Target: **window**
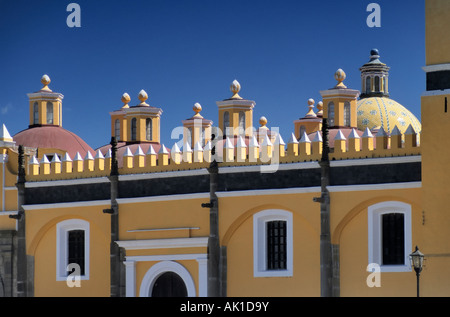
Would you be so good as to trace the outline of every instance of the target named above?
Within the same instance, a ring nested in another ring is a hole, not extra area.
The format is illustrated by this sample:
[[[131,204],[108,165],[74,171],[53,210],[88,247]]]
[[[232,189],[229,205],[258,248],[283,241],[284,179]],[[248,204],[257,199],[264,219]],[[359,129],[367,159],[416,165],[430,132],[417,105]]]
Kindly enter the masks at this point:
[[[119,119],[116,119],[115,122],[115,131],[114,135],[117,141],[121,140],[120,139],[120,123]]]
[[[382,272],[395,272],[410,271],[409,255],[412,251],[411,240],[411,206],[405,203],[394,201],[388,201],[369,206],[368,211],[368,217],[369,263],[374,263],[379,264]]]
[[[74,263],[79,265],[81,278],[85,280],[89,279],[89,234],[90,236],[89,222],[79,219],[70,219],[57,223],[57,236],[56,257],[57,261],[56,266],[57,281],[65,281],[67,277],[71,272],[68,271],[68,265]]]
[[[286,221],[270,221],[266,223],[266,234],[267,242],[266,240],[267,254],[267,270],[277,270],[286,269]]]
[[[53,124],[53,104],[51,102],[47,102],[47,124]]]
[[[230,125],[230,120],[229,113],[227,110],[225,113],[224,111],[223,124],[223,134],[226,135],[227,135],[227,129]]]
[[[245,129],[245,113],[242,111],[240,111],[239,114],[239,135],[244,135]]]
[[[306,127],[303,125],[301,125],[299,131],[299,139],[301,139],[303,135],[306,131]]]
[[[345,126],[349,127],[351,122],[350,117],[351,117],[350,108],[350,104],[349,102],[345,102],[344,105],[344,126]]]
[[[147,118],[146,121],[146,140],[151,141],[152,139],[152,120],[151,118]]]
[[[131,123],[131,139],[132,141],[136,141],[137,135],[137,122],[136,118],[132,118]]]
[[[293,276],[293,241],[292,218],[292,213],[282,210],[265,210],[257,213],[253,217],[253,235],[254,277],[260,277]]]
[[[328,104],[328,125],[331,127],[333,127],[335,123],[335,119],[334,104],[335,103],[331,102],[329,103]]]
[[[38,124],[39,122],[39,111],[38,104],[36,101],[33,106],[33,124]]]
[[[379,92],[380,90],[380,80],[379,76],[376,76],[375,79],[375,92]]]
[[[366,90],[365,88],[366,93],[370,93],[371,91],[371,79],[368,75],[366,78],[366,88],[365,86]]]

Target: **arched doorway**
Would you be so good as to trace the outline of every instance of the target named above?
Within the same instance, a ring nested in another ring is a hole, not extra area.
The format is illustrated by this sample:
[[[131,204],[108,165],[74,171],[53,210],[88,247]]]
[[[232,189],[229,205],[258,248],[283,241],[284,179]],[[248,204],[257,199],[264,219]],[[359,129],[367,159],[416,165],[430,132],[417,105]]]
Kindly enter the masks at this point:
[[[151,292],[151,297],[187,297],[187,289],[185,284],[182,278],[177,274],[173,272],[165,272],[158,277],[154,283]]]

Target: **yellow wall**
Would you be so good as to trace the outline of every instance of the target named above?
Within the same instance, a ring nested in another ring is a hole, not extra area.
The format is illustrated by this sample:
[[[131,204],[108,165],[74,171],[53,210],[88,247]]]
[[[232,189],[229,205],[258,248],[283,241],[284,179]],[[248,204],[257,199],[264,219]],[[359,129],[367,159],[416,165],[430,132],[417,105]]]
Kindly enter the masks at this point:
[[[450,54],[448,53],[450,50],[450,34],[448,31],[450,28],[449,12],[450,8],[450,3],[446,0],[430,0],[425,1],[426,25],[426,65],[450,63]]]

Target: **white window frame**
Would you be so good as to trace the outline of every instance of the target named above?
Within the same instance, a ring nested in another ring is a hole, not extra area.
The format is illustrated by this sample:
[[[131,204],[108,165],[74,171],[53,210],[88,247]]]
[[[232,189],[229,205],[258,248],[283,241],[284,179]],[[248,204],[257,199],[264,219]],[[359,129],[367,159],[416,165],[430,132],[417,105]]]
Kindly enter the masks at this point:
[[[374,263],[378,264],[380,266],[381,272],[409,272],[412,270],[408,255],[412,252],[412,237],[411,214],[411,205],[397,201],[387,201],[368,206],[368,258],[369,264]],[[391,213],[402,213],[404,217],[404,265],[382,265],[382,215]]]
[[[67,280],[68,275],[67,271],[68,261],[68,235],[69,231],[76,230],[83,230],[85,233],[85,262],[84,275],[80,276],[80,280],[89,280],[89,276],[90,252],[89,248],[90,242],[90,227],[89,222],[81,219],[70,219],[58,223],[56,227],[57,238],[56,245],[56,280],[59,281]]]
[[[253,215],[253,255],[254,277],[289,277],[293,276],[293,216],[291,212],[283,210],[270,209],[272,210],[263,210]],[[266,223],[272,221],[286,221],[286,270],[267,270],[267,236]]]

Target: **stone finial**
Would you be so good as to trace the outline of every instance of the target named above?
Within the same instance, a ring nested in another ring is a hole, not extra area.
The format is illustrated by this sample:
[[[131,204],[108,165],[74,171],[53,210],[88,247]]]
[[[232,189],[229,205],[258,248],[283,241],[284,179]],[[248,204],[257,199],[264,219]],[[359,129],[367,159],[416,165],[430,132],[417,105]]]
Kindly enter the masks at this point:
[[[318,116],[323,116],[323,103],[324,102],[320,101],[317,103],[317,107],[318,111],[316,114]]]
[[[142,89],[139,93],[138,95],[138,99],[142,102],[138,105],[141,106],[150,106],[145,102],[148,98],[148,95],[145,90]]]
[[[42,89],[40,90],[46,90],[51,91],[48,86],[49,85],[51,81],[50,77],[46,74],[44,74],[41,79],[41,83],[44,85]]]
[[[131,99],[128,93],[124,93],[121,98],[121,100],[124,104],[125,105],[121,108],[129,108],[129,104],[127,103],[129,103]]]
[[[261,127],[265,127],[268,121],[267,121],[266,117],[262,116],[259,120],[259,124],[260,122]]]
[[[202,112],[202,107],[199,103],[195,103],[193,107],[193,111],[195,112],[194,118],[195,117],[203,118],[202,117],[200,114],[201,110]]]
[[[230,98],[233,99],[242,99],[238,94],[241,88],[241,86],[239,82],[235,79],[232,83],[231,82],[230,89],[233,94],[234,95]]]
[[[310,98],[309,100],[308,98],[308,106],[309,110],[305,117],[317,117],[317,116],[314,112],[313,110],[315,102],[314,99]]]
[[[334,87],[337,88],[347,88],[343,83],[344,79],[345,81],[346,76],[345,72],[341,69],[338,69],[335,73],[334,77],[338,82],[338,84]]]

